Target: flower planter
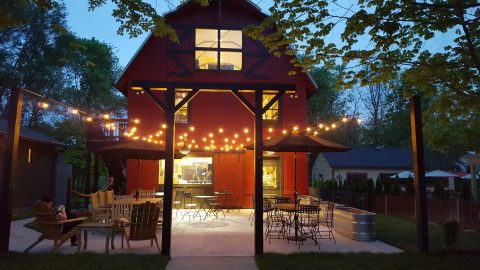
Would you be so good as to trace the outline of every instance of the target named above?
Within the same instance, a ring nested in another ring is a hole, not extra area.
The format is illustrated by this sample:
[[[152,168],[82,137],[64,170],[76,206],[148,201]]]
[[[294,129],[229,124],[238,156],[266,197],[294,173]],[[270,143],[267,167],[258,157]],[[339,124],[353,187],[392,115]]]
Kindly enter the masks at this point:
[[[370,241],[374,241],[376,236],[375,233],[375,214],[370,212],[354,208],[348,207],[336,207],[334,211],[334,230],[338,233],[354,240],[367,242]]]

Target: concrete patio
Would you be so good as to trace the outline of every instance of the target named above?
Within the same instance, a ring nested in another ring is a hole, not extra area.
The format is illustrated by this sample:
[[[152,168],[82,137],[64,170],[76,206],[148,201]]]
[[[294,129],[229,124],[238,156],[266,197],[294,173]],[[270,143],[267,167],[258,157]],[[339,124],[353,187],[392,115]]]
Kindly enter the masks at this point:
[[[249,220],[250,208],[238,211],[234,210],[227,213],[224,219],[222,215],[218,219],[210,218],[203,220],[197,220],[188,221],[187,217],[182,221],[181,211],[176,219],[175,212],[172,230],[172,257],[211,256],[254,256],[254,232]],[[402,251],[380,241],[368,242],[361,242],[352,240],[335,233],[336,242],[325,240],[320,240],[320,249],[310,240],[306,241],[300,248],[294,243],[287,244],[287,240],[277,239],[272,239],[270,243],[265,239],[264,246],[264,252],[286,253],[305,252],[339,252],[343,253],[354,252],[393,253]],[[33,220],[33,218],[12,222],[10,242],[10,250],[21,252],[39,237],[39,233],[23,226]],[[115,238],[115,250],[110,250],[112,254],[124,253],[147,254],[159,254],[155,247],[150,247],[150,241],[139,241],[131,242],[131,249],[127,249],[126,245],[121,249],[121,238],[118,234]],[[87,252],[105,253],[105,234],[101,231],[89,233]],[[52,241],[44,240],[29,252],[34,253],[49,252],[53,246]],[[69,254],[76,252],[77,247],[70,247],[70,243],[65,243],[60,249],[61,253]],[[159,229],[158,233],[159,243],[161,238],[161,232]]]

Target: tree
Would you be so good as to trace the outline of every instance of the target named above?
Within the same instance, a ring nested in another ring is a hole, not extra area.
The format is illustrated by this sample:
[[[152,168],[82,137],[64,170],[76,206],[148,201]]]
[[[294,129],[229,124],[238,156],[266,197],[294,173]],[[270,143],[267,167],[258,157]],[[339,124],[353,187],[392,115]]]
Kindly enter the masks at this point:
[[[153,32],[154,35],[160,37],[165,36],[173,41],[178,42],[178,38],[174,29],[166,23],[164,16],[158,14],[153,6],[148,1],[114,0],[110,0],[116,6],[112,11],[112,15],[120,24],[116,34],[122,35],[126,33],[131,37],[136,37],[145,32]],[[0,29],[3,27],[9,27],[19,25],[25,22],[10,8],[13,6],[19,6],[33,4],[44,10],[51,10],[59,7],[61,4],[61,0],[5,0],[0,9]],[[87,0],[89,5],[89,10],[92,11],[107,4],[107,0]],[[204,7],[209,4],[210,0],[194,0]],[[169,0],[164,0],[165,4],[169,4]]]
[[[373,84],[366,87],[366,91],[362,91],[361,99],[367,111],[368,115],[368,120],[365,124],[366,139],[368,139],[367,144],[374,147],[384,145],[381,137],[381,133],[385,116],[391,105],[387,100],[390,90],[387,84],[383,83],[379,83],[377,84]]]
[[[438,142],[450,134],[460,142],[474,141],[467,146],[479,150],[478,133],[461,130],[450,132],[452,126],[469,126],[465,123],[473,124],[478,130],[480,103],[475,101],[480,99],[480,57],[478,49],[480,42],[480,2],[471,0],[465,1],[386,1],[360,0],[349,6],[343,6],[337,1],[322,0],[310,1],[275,0],[270,12],[272,16],[265,19],[261,26],[251,26],[246,31],[250,37],[262,41],[271,53],[292,55],[300,53],[304,55],[301,65],[298,60],[295,65],[307,70],[316,65],[323,65],[333,69],[341,60],[345,67],[339,77],[337,87],[344,89],[358,85],[363,86],[389,82],[400,77],[408,94],[416,93],[432,99],[433,112],[440,116],[445,115],[445,120],[436,121],[441,128],[439,133],[429,135],[435,146],[442,146]],[[439,49],[432,49],[427,45],[438,43],[442,40],[453,40]],[[330,39],[341,32],[341,40]],[[432,127],[432,133],[437,131]]]

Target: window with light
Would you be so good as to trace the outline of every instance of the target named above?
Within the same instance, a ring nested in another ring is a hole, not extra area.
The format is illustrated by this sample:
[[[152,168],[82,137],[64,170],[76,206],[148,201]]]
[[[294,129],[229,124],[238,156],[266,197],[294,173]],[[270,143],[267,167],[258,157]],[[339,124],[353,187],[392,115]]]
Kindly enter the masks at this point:
[[[188,102],[180,108],[180,110],[175,113],[175,123],[188,123]],[[177,105],[179,103],[186,97],[187,93],[185,92],[176,92],[175,95],[175,105]]]
[[[277,100],[263,115],[262,117],[264,121],[274,126],[278,126],[279,114],[279,103]],[[263,100],[262,105],[265,106],[273,99],[275,95],[273,94],[264,94],[263,96]]]
[[[195,36],[195,68],[201,70],[242,70],[242,32],[238,30],[200,29],[196,29]]]

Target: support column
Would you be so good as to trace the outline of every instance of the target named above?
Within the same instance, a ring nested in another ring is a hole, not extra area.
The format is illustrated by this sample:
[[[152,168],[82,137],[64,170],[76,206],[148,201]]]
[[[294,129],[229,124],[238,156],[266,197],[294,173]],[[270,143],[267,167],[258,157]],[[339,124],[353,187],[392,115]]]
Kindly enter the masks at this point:
[[[99,156],[100,155],[96,154],[94,156],[94,172],[93,187],[93,191],[95,191],[95,193],[98,189],[99,179]]]
[[[254,230],[255,240],[255,255],[262,255],[264,250],[263,241],[263,130],[262,107],[263,91],[255,91],[255,122],[254,153],[254,170],[255,180],[254,184],[255,188],[255,226]]]
[[[162,255],[170,257],[171,249],[171,239],[172,217],[173,184],[174,160],[175,141],[174,143],[175,125],[174,119],[175,111],[175,89],[169,88],[166,92],[164,102],[166,108],[165,113],[166,126],[165,137],[165,169],[164,192],[164,208],[163,215],[162,238],[162,249],[161,251]]]
[[[411,96],[409,100],[410,102],[410,119],[411,125],[412,149],[414,165],[415,181],[415,205],[417,229],[417,247],[419,252],[427,253],[429,250],[428,223],[427,205],[426,196],[425,169],[424,152],[423,137],[422,124],[421,101],[419,96]]]
[[[4,142],[5,148],[0,189],[0,204],[3,209],[0,213],[0,254],[8,252],[11,225],[12,207],[12,196],[15,190],[15,183],[18,159],[18,148],[21,123],[21,116],[23,101],[23,89],[19,88],[13,88],[8,103],[8,124]]]
[[[86,156],[85,175],[85,181],[84,192],[85,194],[89,194],[90,192],[90,186],[91,166],[91,150],[87,145]],[[88,197],[85,197],[84,204],[84,208],[87,209],[88,209],[89,199]]]

